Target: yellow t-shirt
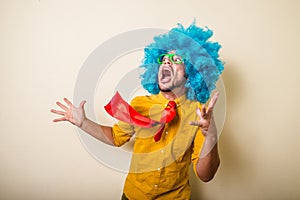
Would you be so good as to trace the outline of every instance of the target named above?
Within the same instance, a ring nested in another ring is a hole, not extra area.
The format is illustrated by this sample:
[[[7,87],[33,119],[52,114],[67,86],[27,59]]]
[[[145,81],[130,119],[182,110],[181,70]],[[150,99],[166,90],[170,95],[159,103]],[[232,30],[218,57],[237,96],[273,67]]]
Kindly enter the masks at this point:
[[[198,159],[203,144],[204,138],[200,129],[196,126],[189,125],[189,121],[196,121],[198,117],[195,110],[200,107],[200,102],[188,100],[185,95],[175,99],[177,115],[170,123],[166,124],[161,139],[156,143],[153,138],[160,125],[155,126],[151,128],[144,128],[133,126],[123,122],[119,122],[113,126],[113,135],[116,146],[120,146],[127,142],[134,136],[135,141],[134,144],[130,170],[126,179],[124,187],[124,193],[130,200],[167,199],[190,199],[189,172],[189,166],[192,161],[195,166]],[[134,98],[131,103],[131,106],[140,113],[145,116],[158,121],[168,101],[162,94],[147,96],[142,96]]]

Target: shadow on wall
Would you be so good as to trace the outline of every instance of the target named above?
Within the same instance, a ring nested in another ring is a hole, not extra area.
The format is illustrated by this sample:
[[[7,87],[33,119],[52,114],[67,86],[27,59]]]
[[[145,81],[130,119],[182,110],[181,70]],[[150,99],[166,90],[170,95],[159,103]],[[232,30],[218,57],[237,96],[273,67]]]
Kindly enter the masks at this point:
[[[222,76],[226,90],[227,112],[224,127],[218,143],[221,164],[213,180],[208,183],[204,183],[199,180],[191,167],[190,183],[192,188],[192,200],[204,199],[207,200],[211,199],[214,200],[219,199],[234,198],[235,190],[241,189],[242,191],[247,190],[247,183],[252,174],[254,169],[247,156],[243,154],[242,146],[236,138],[237,131],[235,129],[235,123],[231,117],[237,115],[236,112],[240,112],[239,107],[243,107],[239,104],[246,95],[243,89],[243,82],[239,78],[240,76],[236,67],[226,65],[226,69]]]

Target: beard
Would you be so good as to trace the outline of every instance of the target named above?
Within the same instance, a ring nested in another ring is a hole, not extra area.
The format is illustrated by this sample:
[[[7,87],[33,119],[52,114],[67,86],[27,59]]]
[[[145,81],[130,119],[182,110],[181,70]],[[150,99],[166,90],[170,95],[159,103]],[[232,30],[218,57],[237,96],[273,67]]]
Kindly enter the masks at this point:
[[[158,86],[158,87],[161,92],[171,92],[174,88],[175,87],[171,85],[170,87],[164,87],[162,88],[159,83]]]
[[[171,92],[173,90],[169,88],[163,89],[158,85],[160,91],[163,92]]]

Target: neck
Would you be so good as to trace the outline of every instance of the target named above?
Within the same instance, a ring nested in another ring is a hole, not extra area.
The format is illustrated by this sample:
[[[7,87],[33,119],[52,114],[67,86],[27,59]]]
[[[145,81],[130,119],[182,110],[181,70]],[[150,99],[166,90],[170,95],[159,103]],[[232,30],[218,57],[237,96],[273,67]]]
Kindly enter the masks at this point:
[[[177,91],[175,91],[165,92],[161,91],[161,93],[164,97],[170,101],[173,101],[178,98],[182,96],[186,93],[186,88],[183,88]]]

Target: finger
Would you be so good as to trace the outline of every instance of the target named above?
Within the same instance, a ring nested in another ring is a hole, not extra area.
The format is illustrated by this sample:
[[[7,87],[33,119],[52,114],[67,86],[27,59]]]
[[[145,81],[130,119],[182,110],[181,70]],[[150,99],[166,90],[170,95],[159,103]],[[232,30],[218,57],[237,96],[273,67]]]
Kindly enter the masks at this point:
[[[211,115],[211,114],[213,111],[215,105],[219,96],[219,92],[216,92],[216,93],[212,98],[209,103],[208,109],[207,110],[207,114],[210,115]]]
[[[53,120],[53,122],[57,122],[66,121],[66,118],[64,117],[60,118],[58,118]]]
[[[216,92],[210,101],[208,107],[210,110],[212,108],[213,109],[216,103],[219,96],[219,92]]]
[[[192,121],[188,123],[191,125],[196,126],[197,126],[202,128],[203,126],[204,125],[200,122],[196,121]]]
[[[199,122],[195,121],[192,121],[188,123],[191,125],[196,126],[201,126]]]
[[[56,102],[57,105],[64,110],[67,111],[68,109],[66,106],[59,102]]]
[[[66,98],[64,98],[65,103],[66,102],[69,107],[72,107],[74,105]]]
[[[79,106],[80,108],[84,108],[84,106],[86,102],[86,100],[85,100],[81,102]]]
[[[52,109],[50,111],[53,113],[61,115],[65,115],[65,112]]]
[[[202,105],[201,117],[204,118],[205,118],[207,112],[206,109],[205,105]]]
[[[198,126],[198,122],[194,121],[189,122],[190,125]]]
[[[202,116],[201,112],[199,108],[196,109],[196,113],[201,119],[202,117]]]

